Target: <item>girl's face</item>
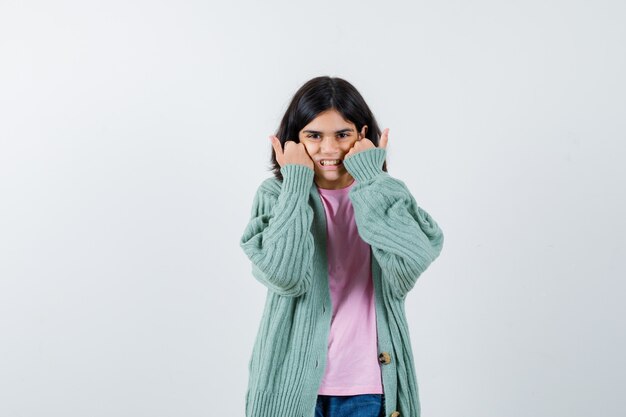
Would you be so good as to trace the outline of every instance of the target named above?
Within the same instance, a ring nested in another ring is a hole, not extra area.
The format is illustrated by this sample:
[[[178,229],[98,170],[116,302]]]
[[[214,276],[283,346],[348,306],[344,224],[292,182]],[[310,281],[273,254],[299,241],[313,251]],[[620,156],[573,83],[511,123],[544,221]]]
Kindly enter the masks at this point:
[[[329,109],[321,113],[299,132],[299,140],[305,147],[314,164],[315,182],[320,188],[329,189],[338,189],[348,187],[353,181],[352,176],[348,173],[343,164],[343,159],[360,135],[353,123],[345,120],[335,109]],[[332,163],[324,166],[321,161],[328,161]],[[363,131],[363,136],[367,129],[366,125]],[[337,164],[332,164],[335,160],[339,160]]]

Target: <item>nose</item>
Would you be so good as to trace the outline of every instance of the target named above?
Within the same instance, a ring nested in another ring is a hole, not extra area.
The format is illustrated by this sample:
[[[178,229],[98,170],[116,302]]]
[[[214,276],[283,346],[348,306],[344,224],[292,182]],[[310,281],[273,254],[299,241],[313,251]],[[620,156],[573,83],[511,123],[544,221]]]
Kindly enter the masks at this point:
[[[320,150],[322,154],[332,156],[336,156],[338,153],[339,147],[336,138],[332,137],[326,137],[322,139],[320,146]]]

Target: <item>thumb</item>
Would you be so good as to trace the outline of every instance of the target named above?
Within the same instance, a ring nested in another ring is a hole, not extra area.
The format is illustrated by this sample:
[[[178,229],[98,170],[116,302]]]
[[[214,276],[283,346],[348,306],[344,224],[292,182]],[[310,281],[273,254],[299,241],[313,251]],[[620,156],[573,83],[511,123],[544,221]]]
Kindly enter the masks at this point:
[[[283,152],[282,149],[279,139],[275,136],[274,135],[270,135],[269,137],[272,143],[272,146],[277,155],[282,155]]]
[[[385,149],[387,148],[388,138],[388,134],[389,128],[385,128],[387,129],[384,129],[383,133],[379,142],[379,147]]]

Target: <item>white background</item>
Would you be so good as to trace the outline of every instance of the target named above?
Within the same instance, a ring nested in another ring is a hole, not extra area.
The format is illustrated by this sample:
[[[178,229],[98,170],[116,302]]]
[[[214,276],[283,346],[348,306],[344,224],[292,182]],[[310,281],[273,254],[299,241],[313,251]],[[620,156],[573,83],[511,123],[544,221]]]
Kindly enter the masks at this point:
[[[265,299],[265,289],[254,277],[238,242],[249,217],[254,191],[269,174],[269,134],[274,133],[293,93],[307,80],[320,74],[343,77],[355,85],[367,100],[382,128],[389,127],[388,173],[405,182],[421,206],[438,222],[446,236],[442,254],[419,279],[406,301],[424,417],[555,417],[624,416],[626,376],[625,337],[626,157],[626,7],[622,1],[524,1],[350,2],[64,1],[1,1],[0,11],[0,417],[243,416],[249,357]]]

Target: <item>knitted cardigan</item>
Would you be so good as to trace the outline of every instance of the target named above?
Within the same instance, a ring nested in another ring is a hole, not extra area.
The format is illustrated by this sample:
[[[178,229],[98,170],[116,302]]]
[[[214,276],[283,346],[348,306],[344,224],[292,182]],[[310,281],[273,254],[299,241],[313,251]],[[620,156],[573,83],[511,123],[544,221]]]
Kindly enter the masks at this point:
[[[313,417],[319,388],[325,369],[332,310],[328,279],[325,211],[314,181],[314,170],[302,164],[288,164],[281,168],[282,182],[272,176],[261,183],[254,197],[251,217],[240,240],[240,245],[252,264],[252,276],[267,288],[266,301],[248,366],[249,377],[245,400],[245,416],[250,417]],[[386,353],[381,369],[386,416],[420,417],[420,407],[413,355],[405,313],[404,301],[417,279],[440,254],[444,241],[442,230],[426,211],[419,207],[405,184],[381,169],[387,153],[384,148],[369,148],[345,158],[344,165],[356,182],[349,192],[359,236],[370,245],[372,274],[374,289],[379,355]]]

